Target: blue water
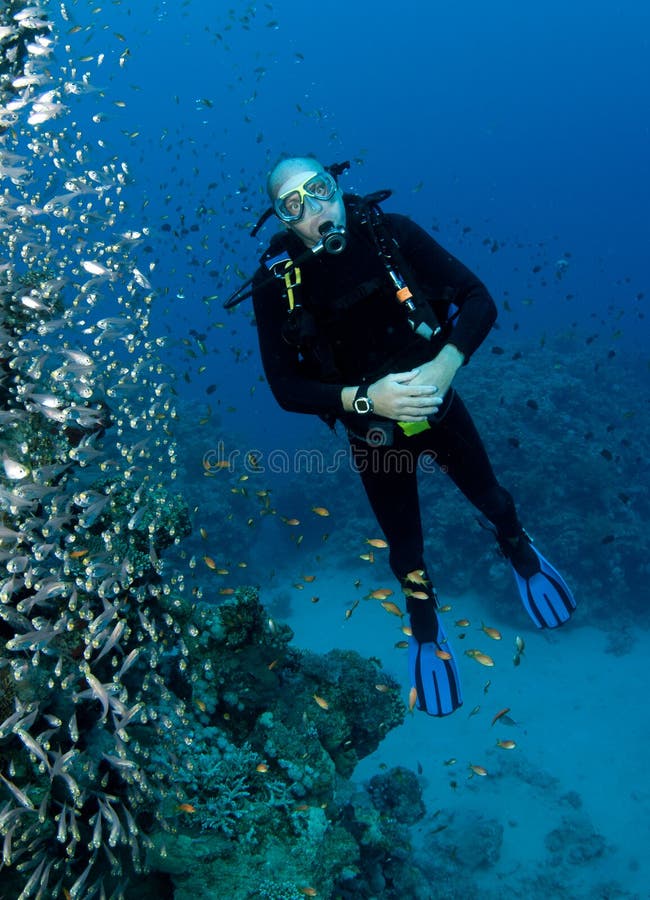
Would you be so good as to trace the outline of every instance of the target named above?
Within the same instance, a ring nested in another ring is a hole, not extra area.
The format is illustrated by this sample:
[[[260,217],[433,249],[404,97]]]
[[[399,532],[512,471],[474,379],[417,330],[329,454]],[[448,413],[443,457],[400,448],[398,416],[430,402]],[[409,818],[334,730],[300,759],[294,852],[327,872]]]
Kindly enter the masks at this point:
[[[606,344],[620,328],[615,346],[642,350],[648,326],[639,317],[646,278],[649,137],[644,116],[650,88],[647,42],[649,14],[644,4],[547,4],[534,11],[513,3],[403,4],[398,12],[367,3],[330,3],[324,13],[292,2],[227,9],[193,2],[185,4],[115,4],[93,17],[79,9],[75,15],[94,24],[87,46],[76,35],[80,48],[106,52],[107,59],[92,78],[105,89],[110,118],[100,126],[104,141],[129,160],[134,181],[129,193],[134,225],[149,224],[151,251],[142,261],[157,260],[157,284],[170,300],[159,327],[172,322],[207,331],[218,321],[227,323],[224,332],[209,331],[208,351],[218,352],[219,384],[229,384],[221,403],[264,414],[268,429],[303,427],[276,411],[258,380],[259,367],[246,307],[226,318],[219,302],[240,283],[235,269],[249,275],[273,225],[266,226],[258,245],[246,232],[265,207],[263,177],[280,153],[314,152],[325,160],[356,159],[343,187],[361,192],[389,186],[395,194],[386,207],[408,213],[423,225],[440,227],[436,237],[483,277],[497,300],[533,299],[517,318],[521,335],[578,322],[586,332],[597,331]],[[566,257],[570,265],[560,285],[553,277],[555,262]],[[231,347],[244,352],[246,368],[235,366]],[[262,400],[251,408],[248,395],[252,385]],[[124,68],[116,68],[116,56],[130,50]],[[498,241],[499,251],[491,254],[484,241]],[[202,305],[197,299],[216,295],[218,299]],[[544,266],[542,276],[531,274],[537,264]],[[182,235],[181,224],[199,229]],[[166,222],[179,236],[160,230]]]
[[[313,152],[325,162],[350,159],[344,189],[362,193],[388,186],[394,193],[386,207],[410,215],[481,276],[504,311],[489,344],[538,343],[571,332],[576,343],[554,347],[571,373],[570,347],[580,348],[580,391],[607,417],[613,386],[627,378],[633,361],[633,396],[618,399],[634,408],[640,435],[648,431],[647,319],[650,168],[650,9],[646,3],[547,3],[535,6],[511,2],[403,3],[393,8],[367,0],[318,6],[287,1],[258,5],[135,1],[72,5],[69,20],[84,27],[65,38],[75,59],[100,91],[66,100],[98,155],[128,162],[125,225],[148,231],[133,257],[156,287],[152,331],[167,338],[163,359],[176,374],[182,455],[180,485],[196,505],[195,525],[210,524],[213,505],[225,503],[213,481],[203,478],[202,455],[231,449],[291,453],[297,447],[334,447],[318,421],[279,411],[263,380],[249,303],[227,314],[221,303],[253,271],[274,226],[268,224],[256,242],[247,232],[266,206],[263,178],[280,154]],[[501,790],[472,783],[457,795],[449,793],[441,760],[454,755],[476,763],[494,736],[476,735],[465,711],[453,724],[421,718],[393,734],[363,766],[359,778],[396,762],[425,768],[429,813],[443,805],[449,816],[479,809],[509,830],[501,868],[481,873],[474,884],[496,892],[547,865],[542,838],[566,813],[568,791],[580,792],[586,812],[616,850],[590,880],[587,866],[566,889],[566,897],[609,896],[594,885],[610,881],[633,896],[648,896],[650,877],[641,864],[650,794],[642,753],[649,737],[644,679],[648,632],[639,631],[618,668],[616,652],[584,617],[576,634],[531,641],[527,669],[518,683],[496,679],[495,709],[516,699],[527,725],[527,762],[501,774]],[[248,560],[247,576],[262,584],[262,599],[274,604],[292,594],[287,610],[299,644],[323,651],[332,646],[355,646],[367,655],[390,653],[396,635],[380,636],[385,616],[343,629],[343,614],[356,572],[348,549],[351,517],[366,538],[374,528],[358,483],[337,478],[304,480],[267,472],[284,516],[304,516],[314,503],[333,507],[330,541],[323,541],[323,521],[304,525],[304,555],[297,558],[294,537],[269,520],[248,536],[220,521],[215,553]],[[296,603],[292,587],[306,565],[319,567],[319,606]],[[617,367],[598,373],[585,360],[585,338],[592,336],[602,355],[615,350]],[[474,583],[456,608],[479,620],[485,613]],[[558,780],[546,795],[532,784],[526,764]],[[468,672],[466,712],[482,699],[478,675]],[[516,624],[507,618],[495,621],[512,642]],[[631,489],[647,493],[647,475],[642,468]],[[587,502],[569,516],[587,522],[591,512]],[[332,483],[345,492],[345,504],[327,491]],[[642,584],[626,584],[626,591],[646,594]],[[540,490],[548,477],[537,458]],[[609,723],[621,744],[607,742]],[[397,678],[403,661],[390,658]],[[583,550],[598,559],[600,546]],[[189,553],[201,547],[195,533]],[[559,278],[557,261],[569,262]]]

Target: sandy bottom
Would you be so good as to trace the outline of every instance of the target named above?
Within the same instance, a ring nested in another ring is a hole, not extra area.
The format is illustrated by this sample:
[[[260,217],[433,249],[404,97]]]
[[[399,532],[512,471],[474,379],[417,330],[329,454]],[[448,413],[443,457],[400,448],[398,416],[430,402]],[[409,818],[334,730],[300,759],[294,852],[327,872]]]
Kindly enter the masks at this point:
[[[650,781],[647,774],[650,731],[647,667],[650,639],[646,632],[619,637],[615,656],[609,634],[589,626],[578,610],[569,624],[553,632],[537,630],[529,621],[512,586],[512,620],[498,620],[476,594],[440,601],[452,603],[452,610],[444,614],[445,628],[458,658],[465,705],[450,716],[439,720],[416,711],[358,766],[354,777],[361,781],[398,764],[420,773],[427,816],[414,827],[414,846],[431,860],[453,845],[456,862],[483,897],[505,891],[511,896],[549,896],[549,877],[562,885],[562,897],[650,897]],[[402,638],[400,619],[387,613],[376,600],[362,599],[372,588],[397,587],[386,567],[373,565],[357,588],[350,570],[321,574],[301,592],[291,585],[301,578],[275,579],[275,588],[262,592],[261,601],[272,606],[277,596],[290,594],[292,611],[287,620],[295,632],[294,645],[321,653],[337,647],[381,658],[385,668],[403,684],[405,701],[409,690],[406,652],[393,646]],[[475,824],[503,830],[499,857],[484,861],[471,842],[487,838]],[[494,657],[495,666],[487,669],[463,653],[472,646]],[[513,666],[516,634],[525,639],[525,651],[519,666]],[[494,715],[505,706],[516,724],[490,723]],[[482,621],[500,631],[503,639],[495,642],[479,629]],[[499,749],[497,739],[516,741],[514,750]],[[484,766],[487,777],[472,775],[470,764]],[[454,628],[455,620],[469,618],[470,628]],[[361,601],[347,620],[344,613],[357,598]],[[391,597],[403,608],[401,593]],[[547,835],[560,828],[549,845]]]

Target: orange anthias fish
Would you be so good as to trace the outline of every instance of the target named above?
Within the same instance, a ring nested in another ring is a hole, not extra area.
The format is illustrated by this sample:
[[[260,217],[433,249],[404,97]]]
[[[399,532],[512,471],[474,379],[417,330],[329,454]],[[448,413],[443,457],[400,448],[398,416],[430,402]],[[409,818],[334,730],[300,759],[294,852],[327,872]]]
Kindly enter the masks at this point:
[[[495,628],[490,627],[482,623],[481,630],[489,637],[494,640],[501,640],[501,633]]]
[[[488,655],[481,652],[473,654],[473,658],[479,663],[484,666],[489,667],[494,666],[494,660]]]
[[[491,723],[492,727],[501,717],[505,715],[510,711],[510,707],[505,707],[497,712],[492,719]]]
[[[196,808],[192,804],[188,803],[180,803],[177,807],[177,811],[192,814],[196,812]]]
[[[426,592],[417,590],[412,590],[407,587],[403,589],[404,594],[414,599],[426,600],[430,599],[430,595]]]
[[[511,740],[497,740],[496,745],[501,748],[509,750],[514,749],[516,745],[515,741]]]
[[[406,576],[406,581],[416,584],[423,585],[427,585],[427,580],[424,576],[424,571],[425,570],[421,569],[410,571]]]
[[[386,588],[382,588],[371,591],[368,595],[368,598],[373,599],[385,600],[394,593],[392,589]]]
[[[409,693],[408,704],[409,712],[412,712],[416,704],[417,700],[417,690],[415,686],[412,686]]]
[[[326,517],[330,515],[329,511],[327,508],[320,506],[313,506],[312,510],[315,514],[322,517]]]
[[[485,777],[488,774],[486,769],[482,766],[479,765],[469,764],[470,769],[474,775]]]
[[[348,620],[356,608],[359,604],[359,600],[355,600],[351,607],[345,610],[345,618]]]
[[[391,601],[382,600],[381,603],[382,607],[388,612],[401,618],[405,615],[396,604]]]
[[[329,710],[329,703],[322,697],[318,695],[314,694],[313,698],[319,707],[324,710]]]
[[[388,547],[388,543],[383,539],[375,538],[366,539],[366,543],[375,548],[379,549],[383,549]]]

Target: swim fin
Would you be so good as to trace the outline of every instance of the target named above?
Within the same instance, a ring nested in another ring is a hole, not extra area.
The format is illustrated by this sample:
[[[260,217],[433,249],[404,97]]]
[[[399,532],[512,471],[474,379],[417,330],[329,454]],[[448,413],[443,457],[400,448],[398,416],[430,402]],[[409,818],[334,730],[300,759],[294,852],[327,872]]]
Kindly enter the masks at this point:
[[[446,716],[462,705],[462,696],[456,661],[441,625],[438,621],[437,641],[420,643],[413,637],[409,637],[409,672],[411,684],[415,687],[417,694],[417,708],[433,716]]]
[[[511,565],[522,602],[531,619],[538,628],[554,628],[568,621],[576,607],[576,603],[571,591],[561,575],[534,546],[525,535],[522,535],[517,545],[509,546],[507,541],[500,541],[501,548]]]

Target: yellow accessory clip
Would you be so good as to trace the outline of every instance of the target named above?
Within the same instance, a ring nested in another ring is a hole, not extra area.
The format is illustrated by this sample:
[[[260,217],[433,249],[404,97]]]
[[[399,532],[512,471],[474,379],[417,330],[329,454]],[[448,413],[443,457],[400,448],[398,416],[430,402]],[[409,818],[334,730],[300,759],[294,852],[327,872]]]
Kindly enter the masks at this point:
[[[288,260],[285,267],[284,278],[285,285],[289,308],[290,311],[293,311],[295,306],[295,301],[293,289],[301,284],[301,274],[300,269],[289,260]],[[295,277],[292,282],[292,273],[295,273]]]

